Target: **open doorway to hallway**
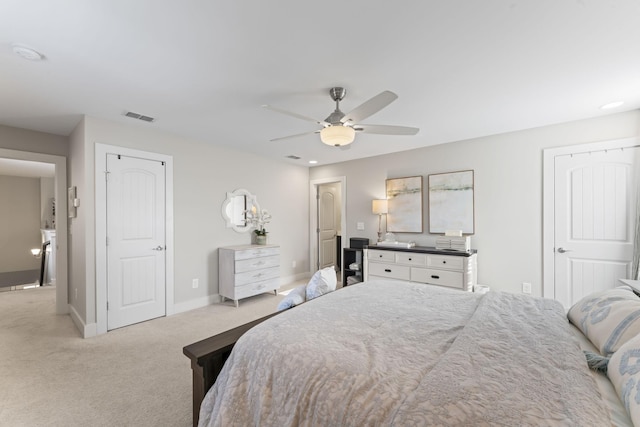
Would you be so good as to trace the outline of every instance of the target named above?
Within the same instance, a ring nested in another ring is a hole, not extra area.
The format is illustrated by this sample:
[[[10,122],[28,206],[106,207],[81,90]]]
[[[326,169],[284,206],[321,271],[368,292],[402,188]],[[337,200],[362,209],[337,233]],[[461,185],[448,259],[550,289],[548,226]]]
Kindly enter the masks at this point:
[[[310,193],[311,197],[310,240],[311,244],[310,253],[311,268],[312,272],[333,265],[336,269],[338,283],[341,283],[342,255],[345,240],[347,239],[346,232],[346,177],[337,177],[311,181]]]
[[[56,313],[61,314],[68,313],[67,269],[67,242],[66,197],[66,158],[58,156],[12,150],[0,149],[0,192],[4,203],[0,210],[0,233],[2,244],[0,244],[0,287],[12,289],[20,289],[42,283],[56,286]],[[45,240],[50,244],[44,245]]]

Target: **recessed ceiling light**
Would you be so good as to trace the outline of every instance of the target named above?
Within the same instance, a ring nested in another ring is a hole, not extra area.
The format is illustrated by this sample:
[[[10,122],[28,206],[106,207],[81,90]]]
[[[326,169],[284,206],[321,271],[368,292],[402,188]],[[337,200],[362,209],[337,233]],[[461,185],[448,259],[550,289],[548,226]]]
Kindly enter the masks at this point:
[[[17,44],[13,44],[12,47],[13,52],[18,55],[25,59],[33,61],[39,61],[45,58],[42,54],[38,52],[33,49]]]
[[[307,163],[312,164],[316,164],[319,162],[316,160],[311,160]]]
[[[624,104],[624,102],[622,101],[614,101],[616,102],[611,102],[601,106],[600,109],[611,109],[616,108]]]

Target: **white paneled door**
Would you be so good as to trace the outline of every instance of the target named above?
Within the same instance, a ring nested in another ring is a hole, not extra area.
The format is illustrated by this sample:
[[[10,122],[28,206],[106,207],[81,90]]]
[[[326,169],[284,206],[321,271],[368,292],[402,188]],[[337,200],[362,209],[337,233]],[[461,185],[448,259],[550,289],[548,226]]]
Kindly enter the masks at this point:
[[[555,299],[569,307],[586,295],[595,291],[612,288],[619,285],[618,279],[629,277],[633,250],[637,189],[636,167],[639,148],[628,148],[569,154],[555,157],[555,264]]]
[[[318,187],[319,195],[318,213],[319,235],[319,268],[324,268],[332,265],[336,265],[336,238],[337,234],[336,215],[336,196],[332,187],[323,185]]]
[[[165,241],[165,166],[163,162],[119,155],[107,154],[107,329],[110,330],[166,315]]]

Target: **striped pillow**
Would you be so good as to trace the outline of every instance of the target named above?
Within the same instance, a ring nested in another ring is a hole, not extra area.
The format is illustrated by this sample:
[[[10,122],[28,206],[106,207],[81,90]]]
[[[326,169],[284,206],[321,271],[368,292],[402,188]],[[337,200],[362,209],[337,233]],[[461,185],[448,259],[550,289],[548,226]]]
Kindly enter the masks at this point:
[[[587,296],[571,307],[568,313],[569,321],[582,331],[585,336],[596,346],[602,355],[609,356],[619,349],[623,344],[640,333],[640,300],[629,288],[616,288],[595,293]]]
[[[614,386],[634,425],[640,426],[640,336],[636,336],[624,344],[611,358],[608,365],[607,375]]]

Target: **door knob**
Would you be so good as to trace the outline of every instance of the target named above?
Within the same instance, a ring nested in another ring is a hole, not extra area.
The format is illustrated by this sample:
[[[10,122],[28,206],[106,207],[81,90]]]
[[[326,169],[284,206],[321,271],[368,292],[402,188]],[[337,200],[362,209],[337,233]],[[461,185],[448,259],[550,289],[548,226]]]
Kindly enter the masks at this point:
[[[570,250],[565,249],[561,247],[557,249],[557,252],[562,253],[568,252],[572,251]]]
[[[160,245],[158,245],[158,246],[152,249],[152,250],[156,251],[160,251],[164,250],[164,247]]]

